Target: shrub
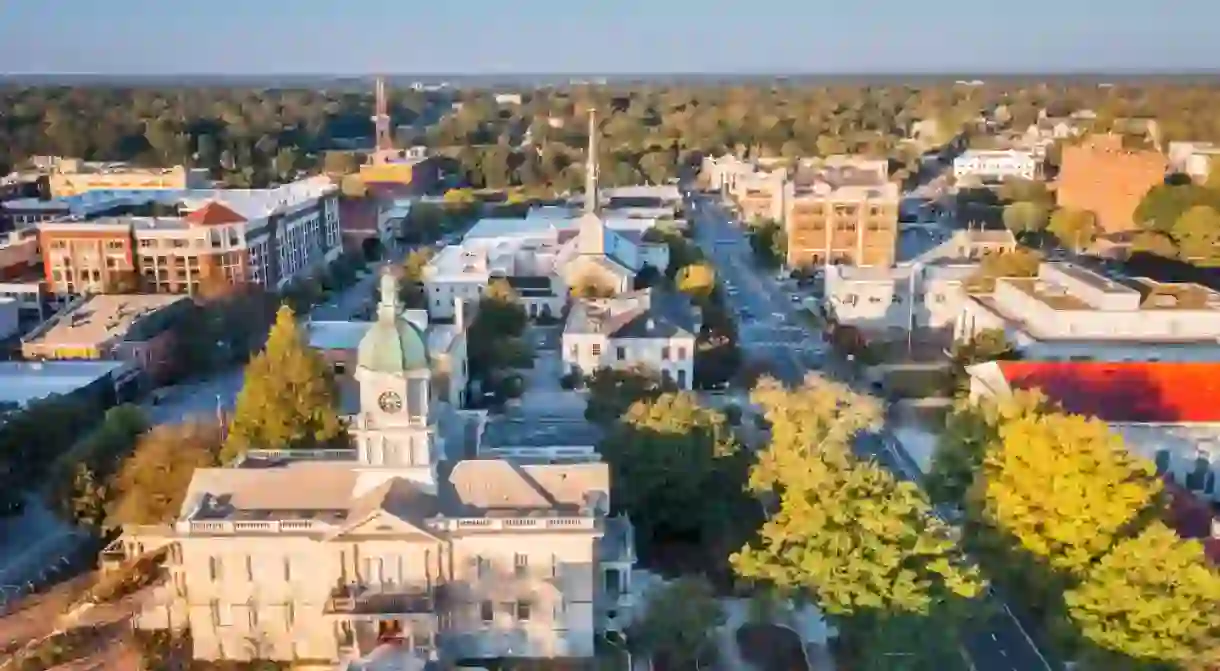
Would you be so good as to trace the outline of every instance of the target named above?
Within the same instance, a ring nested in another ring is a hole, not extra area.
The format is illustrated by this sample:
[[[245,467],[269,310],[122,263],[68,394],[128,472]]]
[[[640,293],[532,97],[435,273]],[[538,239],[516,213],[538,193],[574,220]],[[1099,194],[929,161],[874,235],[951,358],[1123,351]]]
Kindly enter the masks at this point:
[[[579,388],[583,383],[581,376],[574,372],[570,372],[561,376],[559,381],[562,389],[569,390],[573,390]]]

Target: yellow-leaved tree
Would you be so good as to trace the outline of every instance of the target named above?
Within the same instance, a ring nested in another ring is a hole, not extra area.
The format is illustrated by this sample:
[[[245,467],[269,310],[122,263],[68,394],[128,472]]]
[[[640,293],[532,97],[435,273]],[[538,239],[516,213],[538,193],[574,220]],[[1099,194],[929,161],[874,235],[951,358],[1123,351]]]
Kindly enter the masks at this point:
[[[1125,533],[1145,515],[1161,489],[1151,463],[1127,452],[1120,438],[1099,420],[1061,413],[1015,416],[1000,426],[998,443],[986,453],[981,472],[969,497],[978,519],[1014,542],[1029,561],[1077,579]],[[1051,588],[1034,584],[1029,587]]]
[[[251,449],[284,449],[324,447],[338,439],[344,431],[336,409],[336,389],[328,367],[322,357],[305,342],[292,310],[282,305],[270,331],[265,348],[254,357],[246,367],[243,386],[237,398],[235,410],[222,453],[222,460],[228,462]]]
[[[947,527],[933,515],[929,501],[913,484],[900,482],[874,462],[855,458],[851,444],[861,432],[877,427],[883,415],[879,403],[844,386],[812,375],[796,390],[787,390],[771,379],[762,380],[750,399],[763,408],[771,430],[770,446],[760,454],[749,481],[752,489],[770,503],[770,515],[755,541],[730,558],[739,577],[771,586],[786,594],[812,598],[838,627],[856,668],[891,668],[899,657],[906,669],[953,669],[962,666],[957,629],[985,588],[977,568],[967,561]]]
[[[1206,661],[1217,662],[1217,643],[1220,639],[1220,575],[1206,563],[1202,546],[1195,540],[1184,540],[1162,523],[1154,522],[1137,535],[1118,542],[1110,552],[1090,568],[1081,584],[1065,594],[1068,615],[1083,638],[1091,644],[1083,650],[1079,661],[1085,669],[1127,669],[1134,660],[1143,668],[1184,667]],[[1212,664],[1202,668],[1218,668]]]

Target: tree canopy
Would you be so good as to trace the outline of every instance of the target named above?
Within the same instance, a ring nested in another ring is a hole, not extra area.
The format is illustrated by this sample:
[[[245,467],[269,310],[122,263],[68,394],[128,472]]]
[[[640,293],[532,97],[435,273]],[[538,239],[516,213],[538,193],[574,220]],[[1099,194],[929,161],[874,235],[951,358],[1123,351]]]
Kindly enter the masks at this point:
[[[716,656],[715,630],[727,619],[709,581],[698,576],[684,576],[650,592],[646,602],[642,605],[643,618],[632,625],[628,632],[628,646],[651,657],[660,668],[680,669],[701,667],[709,669]]]
[[[961,668],[956,632],[985,587],[977,569],[968,562],[946,526],[934,516],[930,503],[914,484],[900,482],[874,462],[857,460],[851,448],[859,433],[878,427],[883,416],[879,402],[811,374],[796,390],[787,390],[772,380],[762,380],[751,396],[753,402],[762,406],[771,429],[770,444],[761,454],[750,476],[751,489],[775,499],[775,509],[758,534],[759,538],[731,558],[740,577],[774,586],[786,594],[802,594],[814,600],[850,642],[862,668],[893,668],[892,653],[905,655],[905,669]],[[893,644],[904,641],[911,647],[895,651]]]
[[[284,449],[324,447],[345,435],[337,411],[337,393],[329,368],[321,355],[308,346],[291,309],[284,305],[278,312],[264,349],[254,357],[246,367],[244,384],[237,398],[235,410],[223,451],[223,460],[227,462],[251,449]]]
[[[1077,252],[1085,250],[1091,246],[1101,232],[1095,214],[1089,211],[1067,208],[1059,208],[1051,216],[1046,230],[1056,238],[1062,246]]]
[[[182,424],[163,424],[154,428],[139,439],[132,454],[125,459],[112,485],[114,500],[109,510],[109,520],[112,525],[168,523],[178,515],[195,468],[217,466],[222,442],[220,427],[214,423],[190,422]]]

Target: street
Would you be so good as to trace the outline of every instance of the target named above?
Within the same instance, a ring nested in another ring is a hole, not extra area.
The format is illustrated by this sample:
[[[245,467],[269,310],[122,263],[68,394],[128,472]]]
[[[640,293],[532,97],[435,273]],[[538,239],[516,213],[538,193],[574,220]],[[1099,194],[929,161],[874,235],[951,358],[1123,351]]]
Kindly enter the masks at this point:
[[[738,317],[741,346],[746,356],[768,361],[772,374],[785,383],[798,384],[809,370],[820,369],[822,373],[851,384],[856,382],[851,366],[829,354],[811,358],[810,351],[822,351],[822,334],[816,331],[798,314],[799,304],[793,302],[773,276],[757,268],[744,230],[732,223],[732,218],[715,198],[695,195],[688,215],[695,227],[697,243],[714,264],[719,278],[725,286],[732,286],[734,291],[726,294],[727,303]],[[994,613],[985,622],[979,622],[967,636],[964,645],[973,666],[981,671],[1045,671],[1051,667],[1004,603],[994,598]],[[877,434],[864,436],[856,444],[863,456],[875,459],[901,479],[919,482],[921,475],[915,463],[887,428]]]

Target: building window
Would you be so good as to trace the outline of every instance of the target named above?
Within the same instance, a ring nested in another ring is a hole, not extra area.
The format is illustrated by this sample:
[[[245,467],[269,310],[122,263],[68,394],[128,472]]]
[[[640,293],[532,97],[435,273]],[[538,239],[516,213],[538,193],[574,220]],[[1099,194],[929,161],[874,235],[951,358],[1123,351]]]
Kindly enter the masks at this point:
[[[253,582],[254,580],[253,563],[251,555],[245,555],[245,568],[247,579],[248,581]]]
[[[214,582],[222,579],[223,569],[222,563],[220,557],[213,556],[209,558],[209,573],[210,579]]]
[[[290,628],[294,626],[295,622],[295,607],[294,603],[290,601],[285,604],[285,619],[286,627]]]
[[[221,627],[220,605],[218,600],[212,599],[209,603],[209,609],[211,622],[214,628]]]
[[[685,360],[687,356],[685,347],[677,347],[677,355],[676,359],[680,361]]]
[[[601,344],[595,343],[591,345],[590,351],[592,356],[600,356],[601,352]]]
[[[666,361],[670,360],[670,347],[664,345],[661,349],[661,359]]]
[[[626,356],[625,357],[626,352],[625,347],[616,347],[617,360],[621,361],[625,360]]]
[[[283,562],[283,570],[284,580],[287,582],[291,581],[292,577],[291,566],[291,556],[285,556]]]
[[[475,556],[476,577],[481,578],[485,577],[491,570],[491,563],[489,559],[479,556]]]
[[[531,617],[531,607],[529,602],[524,600],[518,600],[515,605],[515,613],[517,621],[529,621]]]
[[[574,344],[570,348],[570,356],[573,358],[579,358],[579,346]]]
[[[528,564],[528,555],[520,553],[516,553],[514,556],[514,574],[518,577],[523,577],[527,575],[529,567]]]
[[[483,622],[490,623],[494,621],[494,612],[493,603],[489,600],[483,600],[480,605],[480,617]]]
[[[254,630],[258,628],[259,624],[258,608],[256,603],[251,602],[247,604],[248,621],[249,629]]]

